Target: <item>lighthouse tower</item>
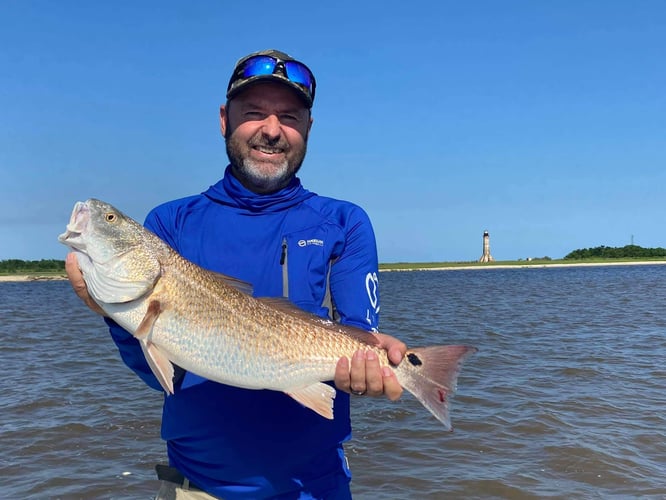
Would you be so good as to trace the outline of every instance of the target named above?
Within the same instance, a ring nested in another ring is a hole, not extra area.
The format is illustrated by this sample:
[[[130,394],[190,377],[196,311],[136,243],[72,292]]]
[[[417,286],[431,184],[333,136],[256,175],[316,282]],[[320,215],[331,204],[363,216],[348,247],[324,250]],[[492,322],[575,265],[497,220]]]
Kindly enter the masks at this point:
[[[490,253],[489,233],[486,229],[483,234],[483,253],[478,262],[485,263],[492,262],[495,260]]]

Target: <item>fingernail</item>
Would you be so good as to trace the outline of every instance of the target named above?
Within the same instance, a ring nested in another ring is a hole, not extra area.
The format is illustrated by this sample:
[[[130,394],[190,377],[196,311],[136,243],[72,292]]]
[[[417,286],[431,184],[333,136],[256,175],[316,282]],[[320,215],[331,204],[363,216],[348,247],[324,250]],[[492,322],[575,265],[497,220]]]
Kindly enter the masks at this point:
[[[382,367],[382,375],[384,378],[391,377],[393,373],[391,369],[387,367]]]
[[[369,350],[367,351],[366,352],[366,360],[371,361],[375,361],[377,358],[375,351]]]

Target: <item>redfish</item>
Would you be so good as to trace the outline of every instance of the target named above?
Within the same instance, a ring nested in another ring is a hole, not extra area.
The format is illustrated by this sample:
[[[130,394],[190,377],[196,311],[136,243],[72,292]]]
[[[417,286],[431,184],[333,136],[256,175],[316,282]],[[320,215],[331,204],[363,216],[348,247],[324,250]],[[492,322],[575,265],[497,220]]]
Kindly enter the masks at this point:
[[[65,233],[58,240],[74,250],[90,295],[106,314],[138,339],[151,369],[166,392],[173,395],[174,365],[213,381],[248,389],[268,389],[282,392],[326,418],[333,419],[333,401],[337,390],[324,382],[333,380],[338,359],[345,356],[349,358],[359,349],[374,350],[382,366],[391,366],[402,387],[410,392],[449,429],[448,398],[455,391],[457,378],[464,359],[477,350],[473,346],[451,345],[410,348],[399,365],[392,365],[374,335],[361,329],[339,324],[303,311],[282,298],[254,298],[250,285],[227,276],[206,270],[185,259],[153,233],[105,202],[90,199],[75,205]]]

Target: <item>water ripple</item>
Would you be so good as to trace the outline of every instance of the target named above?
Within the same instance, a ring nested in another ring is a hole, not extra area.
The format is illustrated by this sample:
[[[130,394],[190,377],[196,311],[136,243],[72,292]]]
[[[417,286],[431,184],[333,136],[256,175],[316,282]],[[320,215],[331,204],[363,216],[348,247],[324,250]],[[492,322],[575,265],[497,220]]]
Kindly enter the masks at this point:
[[[395,402],[362,398],[353,399],[354,437],[346,447],[352,471],[355,499],[468,498],[528,499],[539,498],[666,498],[664,467],[666,460],[666,341],[665,328],[666,266],[382,273],[382,329],[416,345],[463,343],[481,348],[467,363],[459,379],[459,392],[451,401],[452,434],[445,431],[410,394]],[[159,434],[162,395],[146,388],[121,362],[103,324],[78,301],[65,282],[0,283],[0,354],[3,364],[3,391],[0,395],[0,483],[6,498],[149,498],[157,488],[152,466],[166,458]]]

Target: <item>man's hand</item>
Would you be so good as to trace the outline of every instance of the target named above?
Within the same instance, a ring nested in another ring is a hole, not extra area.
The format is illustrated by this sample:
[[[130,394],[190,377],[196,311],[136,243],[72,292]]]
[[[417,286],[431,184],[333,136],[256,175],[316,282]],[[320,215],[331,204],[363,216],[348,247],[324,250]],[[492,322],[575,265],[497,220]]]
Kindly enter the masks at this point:
[[[105,316],[107,315],[96,302],[88,295],[87,287],[82,274],[78,266],[76,255],[74,252],[70,252],[66,257],[65,266],[66,272],[72,287],[79,298],[92,310],[98,314]]]
[[[376,396],[386,395],[391,400],[397,400],[401,395],[403,390],[398,381],[392,369],[388,367],[380,367],[379,360],[377,354],[371,350],[357,350],[351,360],[351,367],[347,357],[342,357],[337,364],[334,382],[337,388],[349,393]],[[373,334],[380,339],[380,346],[387,350],[389,359],[392,363],[397,365],[403,358],[407,348],[404,343],[393,337],[382,334]]]

